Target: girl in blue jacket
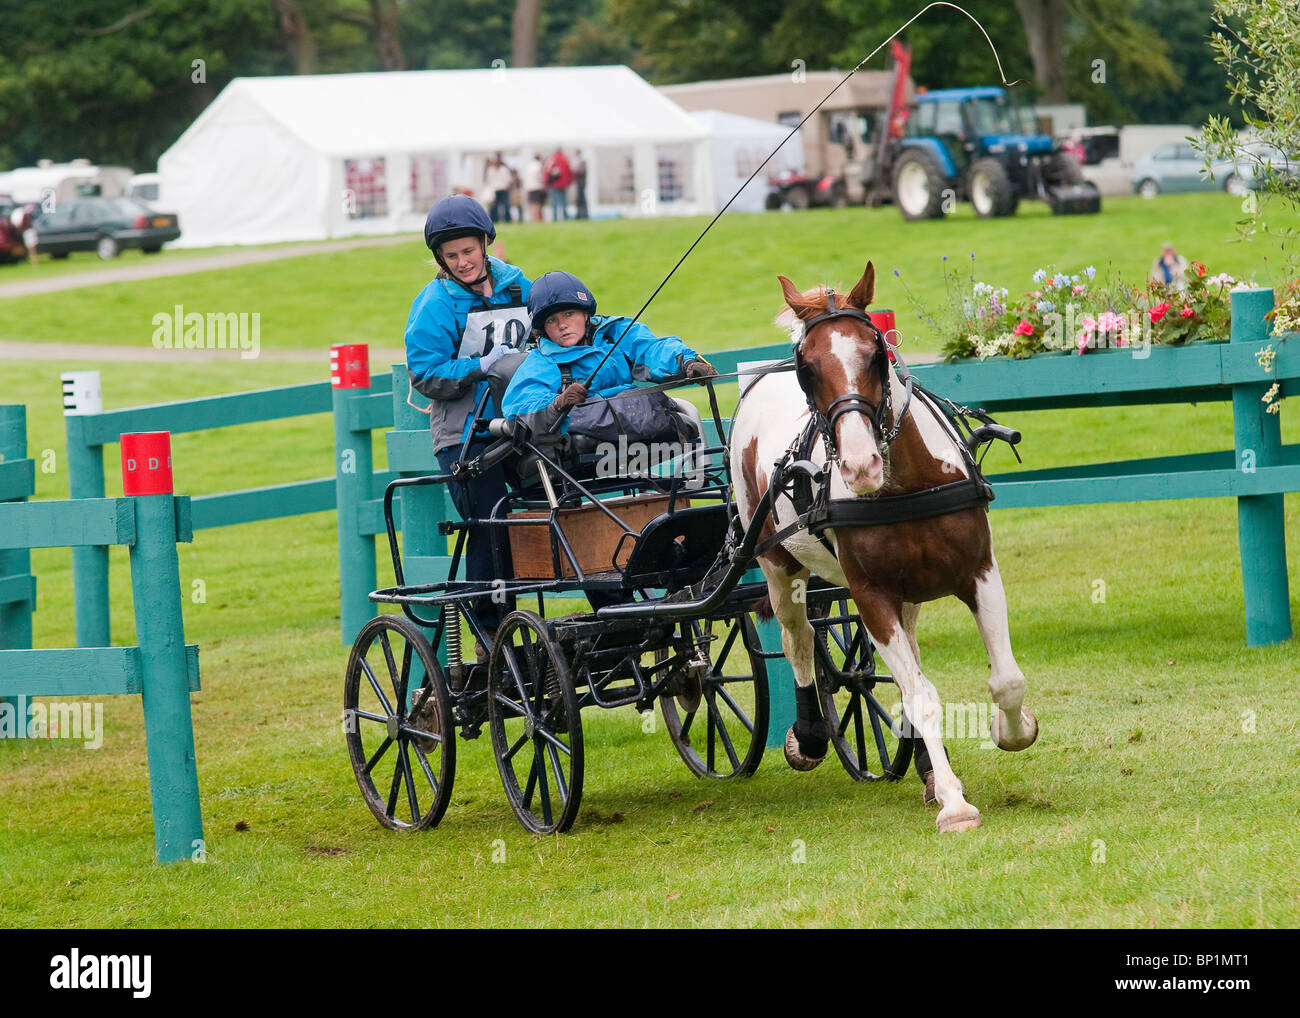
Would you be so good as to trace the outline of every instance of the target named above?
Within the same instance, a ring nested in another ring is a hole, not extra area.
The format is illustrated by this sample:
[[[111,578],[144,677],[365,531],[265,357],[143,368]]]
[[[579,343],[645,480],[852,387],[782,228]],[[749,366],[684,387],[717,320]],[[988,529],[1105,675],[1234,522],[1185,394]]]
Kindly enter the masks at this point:
[[[555,270],[540,277],[533,286],[528,306],[532,334],[537,337],[537,346],[516,370],[504,398],[503,413],[523,421],[536,434],[565,429],[568,422],[556,429],[563,410],[583,402],[588,396],[609,397],[632,387],[636,381],[659,382],[682,378],[703,378],[716,374],[707,361],[675,336],[658,337],[642,323],[629,324],[627,317],[596,316],[596,301],[582,281],[570,273]],[[584,382],[617,340],[618,347],[592,379],[590,390]]]
[[[430,421],[436,455],[443,472],[449,472],[468,440],[467,460],[478,455],[487,440],[469,434],[474,408],[488,387],[487,374],[501,358],[521,348],[531,321],[527,304],[532,286],[520,269],[488,255],[486,247],[496,239],[494,223],[483,208],[468,195],[454,195],[435,203],[427,218],[424,237],[441,271],[414,300],[404,334],[411,385],[432,400]],[[450,482],[451,496],[463,519],[484,518],[506,491],[505,473],[499,466],[465,483]],[[496,579],[489,535],[482,527],[471,527],[465,559],[466,580]],[[484,596],[473,603],[480,622],[490,632],[497,628],[503,606]]]

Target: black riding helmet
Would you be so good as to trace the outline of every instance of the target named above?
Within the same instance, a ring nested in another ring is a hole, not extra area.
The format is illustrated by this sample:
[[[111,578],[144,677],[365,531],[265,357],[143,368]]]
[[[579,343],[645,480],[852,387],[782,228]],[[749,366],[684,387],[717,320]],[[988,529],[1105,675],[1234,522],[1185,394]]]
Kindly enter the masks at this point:
[[[433,206],[426,219],[424,234],[426,243],[442,270],[450,274],[439,250],[440,246],[447,241],[474,236],[481,238],[485,255],[489,244],[496,239],[495,226],[490,216],[478,202],[467,195],[457,194],[442,199]],[[485,257],[483,276],[467,285],[477,285],[488,279],[488,265]]]
[[[552,271],[544,274],[533,283],[528,302],[532,333],[539,336],[543,333],[546,319],[551,315],[563,310],[574,309],[582,311],[589,317],[588,328],[584,343],[589,343],[591,339],[590,317],[595,314],[597,304],[588,287],[576,275],[563,271]]]

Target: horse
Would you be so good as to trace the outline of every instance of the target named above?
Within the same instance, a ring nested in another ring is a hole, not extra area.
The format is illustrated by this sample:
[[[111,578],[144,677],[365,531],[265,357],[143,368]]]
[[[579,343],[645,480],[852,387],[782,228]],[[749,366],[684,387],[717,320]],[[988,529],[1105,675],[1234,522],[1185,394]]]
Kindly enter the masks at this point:
[[[798,526],[795,500],[782,482],[757,547],[772,609],[782,628],[782,648],[795,674],[797,719],[785,739],[785,755],[792,768],[809,771],[826,757],[830,732],[819,705],[814,676],[814,634],[802,596],[811,573],[848,589],[864,625],[900,691],[906,720],[921,736],[930,761],[924,800],[941,806],[936,822],[942,834],[979,827],[980,811],[967,800],[941,744],[942,705],[935,687],[921,670],[915,629],[921,603],[955,594],[972,611],[989,657],[993,743],[1007,752],[1027,749],[1037,738],[1038,722],[1023,706],[1026,680],[1012,653],[1004,588],[994,555],[985,498],[929,505],[930,515],[871,525],[833,525],[817,536]],[[938,486],[967,490],[954,481],[985,483],[954,425],[926,394],[913,392],[890,364],[886,340],[864,312],[875,296],[875,271],[871,262],[846,299],[824,286],[802,293],[786,276],[778,276],[786,305],[776,322],[791,331],[797,371],[763,373],[748,389],[735,413],[729,453],[737,506],[748,520],[763,498],[780,463],[790,461],[804,427],[815,426],[818,434],[807,459],[822,469],[830,500],[852,499],[846,519],[858,505],[919,492],[911,506],[931,497]]]

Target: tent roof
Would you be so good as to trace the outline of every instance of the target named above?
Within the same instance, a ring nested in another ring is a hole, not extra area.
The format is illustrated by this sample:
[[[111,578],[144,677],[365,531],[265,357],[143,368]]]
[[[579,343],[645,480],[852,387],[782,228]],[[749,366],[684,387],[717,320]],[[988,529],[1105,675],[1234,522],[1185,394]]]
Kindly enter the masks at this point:
[[[336,156],[378,155],[388,152],[430,152],[450,149],[539,148],[561,144],[626,144],[640,141],[678,142],[702,139],[707,133],[688,114],[625,66],[418,71],[236,78],[190,127],[195,131],[219,116],[224,106],[259,108],[312,148]]]
[[[774,139],[773,144],[782,140],[790,134],[791,128],[780,124],[718,110],[692,111],[689,115],[715,137],[740,137],[769,136]]]

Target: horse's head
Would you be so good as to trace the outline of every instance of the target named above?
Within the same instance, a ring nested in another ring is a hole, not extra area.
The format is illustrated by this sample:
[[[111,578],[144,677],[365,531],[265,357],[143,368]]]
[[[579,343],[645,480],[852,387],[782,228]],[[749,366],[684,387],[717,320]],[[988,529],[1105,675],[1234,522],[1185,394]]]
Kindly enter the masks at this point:
[[[792,328],[799,383],[813,408],[824,420],[823,432],[831,438],[838,453],[838,468],[846,485],[856,494],[868,494],[879,489],[885,480],[881,441],[890,411],[888,354],[884,338],[864,312],[874,297],[874,267],[869,261],[863,275],[846,298],[823,286],[803,294],[788,278],[778,275],[790,315],[777,319]]]

